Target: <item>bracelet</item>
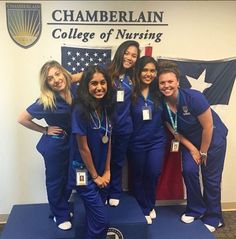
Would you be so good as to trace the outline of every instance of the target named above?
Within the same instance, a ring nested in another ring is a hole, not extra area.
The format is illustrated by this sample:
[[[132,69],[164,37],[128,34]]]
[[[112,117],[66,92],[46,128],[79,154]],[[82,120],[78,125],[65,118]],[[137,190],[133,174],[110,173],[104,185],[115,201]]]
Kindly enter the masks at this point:
[[[200,151],[201,161],[202,164],[206,166],[207,166],[207,153],[204,153]]]
[[[48,126],[46,126],[45,129],[45,133],[43,134],[47,135],[48,133]]]
[[[207,153],[205,153],[200,151],[201,158],[202,157],[207,157]]]
[[[97,179],[98,177],[98,173],[97,175],[93,177],[94,176],[91,176],[93,180]]]
[[[200,151],[200,155],[202,160],[206,160],[207,156],[207,153],[204,153]]]

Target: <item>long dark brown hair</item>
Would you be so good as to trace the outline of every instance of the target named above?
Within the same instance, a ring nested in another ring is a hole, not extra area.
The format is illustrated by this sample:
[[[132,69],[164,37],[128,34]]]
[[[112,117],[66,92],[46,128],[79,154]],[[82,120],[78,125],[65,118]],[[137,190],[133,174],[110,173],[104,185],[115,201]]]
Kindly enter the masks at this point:
[[[149,63],[150,63],[154,64],[156,71],[157,69],[157,62],[153,57],[149,56],[144,56],[140,58],[139,58],[136,64],[135,77],[135,83],[132,95],[132,102],[134,105],[137,101],[137,98],[142,95],[141,90],[141,74],[145,66]],[[155,78],[152,82],[149,87],[149,94],[151,98],[154,103],[155,107],[158,107],[160,103],[160,99],[161,95],[158,89],[157,78]]]
[[[87,68],[83,73],[78,89],[78,98],[76,103],[81,105],[82,110],[82,114],[84,119],[88,119],[89,118],[89,114],[93,112],[99,107],[105,109],[106,109],[108,116],[110,116],[112,112],[114,104],[114,95],[112,87],[110,78],[107,72],[104,68],[100,66],[92,65]],[[92,79],[95,73],[102,73],[107,83],[107,92],[103,99],[100,100],[102,101],[97,101],[89,92],[89,83]]]
[[[137,59],[139,59],[140,55],[139,43],[137,41],[129,40],[124,42],[123,42],[117,49],[115,54],[108,68],[109,75],[112,81],[112,84],[114,84],[114,80],[121,75],[127,73],[130,78],[130,79],[133,83],[134,77],[134,66],[129,69],[125,69],[123,66],[123,58],[125,53],[130,46],[133,46],[137,48],[138,56],[137,54]]]

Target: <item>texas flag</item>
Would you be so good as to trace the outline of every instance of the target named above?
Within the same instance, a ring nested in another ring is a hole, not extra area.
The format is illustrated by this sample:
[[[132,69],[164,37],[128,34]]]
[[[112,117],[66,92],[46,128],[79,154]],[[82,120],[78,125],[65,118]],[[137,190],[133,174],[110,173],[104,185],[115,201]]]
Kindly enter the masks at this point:
[[[236,58],[234,59],[227,59],[211,61],[181,60],[173,60],[177,64],[180,71],[180,87],[185,87],[195,89],[201,91],[206,97],[211,105],[219,105],[217,104],[226,105],[229,103],[230,97],[233,87],[236,76]]]
[[[192,88],[199,91],[203,93],[208,100],[211,106],[215,109],[217,106],[219,111],[226,108],[229,104],[231,95],[236,77],[236,58],[218,60],[208,61],[197,60],[181,59],[166,58],[162,57],[157,58],[158,61],[165,60],[169,60],[173,61],[177,64],[180,71],[180,87]],[[181,173],[181,158],[179,153],[170,153],[168,147],[167,148],[164,167],[162,175],[157,188],[157,199],[161,200],[184,199],[184,186]]]

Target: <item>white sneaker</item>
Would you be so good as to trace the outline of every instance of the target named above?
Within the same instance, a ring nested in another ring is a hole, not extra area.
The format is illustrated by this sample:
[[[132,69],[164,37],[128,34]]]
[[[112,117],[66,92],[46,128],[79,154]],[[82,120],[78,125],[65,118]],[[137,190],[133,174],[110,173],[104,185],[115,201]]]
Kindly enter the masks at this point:
[[[115,207],[119,205],[119,201],[121,200],[118,199],[109,199],[109,204],[110,206],[114,206]]]
[[[66,221],[58,225],[58,229],[59,228],[62,230],[68,230],[72,228],[72,225],[70,221]]]
[[[152,209],[152,210],[149,215],[151,218],[151,219],[155,219],[156,217],[156,213],[155,209]]]
[[[181,221],[185,223],[192,223],[193,222],[195,218],[192,216],[188,216],[185,214],[184,213],[181,217]]]
[[[216,228],[210,225],[206,224],[204,224],[210,232],[214,232],[216,229]],[[222,226],[223,224],[220,222],[219,221],[218,228]]]
[[[214,232],[216,229],[216,228],[210,225],[206,224],[204,224],[206,227],[210,232]]]
[[[68,230],[72,228],[72,225],[70,221],[66,221],[58,225],[58,229],[59,228],[62,230]],[[56,218],[54,216],[53,221],[56,222]]]
[[[152,220],[150,216],[145,216],[145,218],[147,222],[147,224],[150,224],[148,225],[152,224]]]

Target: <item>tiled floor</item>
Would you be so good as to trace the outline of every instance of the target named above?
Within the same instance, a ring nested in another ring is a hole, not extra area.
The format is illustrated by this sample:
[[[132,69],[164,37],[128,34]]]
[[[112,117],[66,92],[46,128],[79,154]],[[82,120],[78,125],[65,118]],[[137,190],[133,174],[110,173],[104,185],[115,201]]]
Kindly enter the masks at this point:
[[[223,214],[225,222],[225,226],[221,228],[214,232],[214,237],[215,235],[216,239],[236,239],[236,211],[226,211],[228,212],[223,212]],[[3,229],[4,225],[0,224],[0,236]],[[1,235],[0,237],[1,239]]]

